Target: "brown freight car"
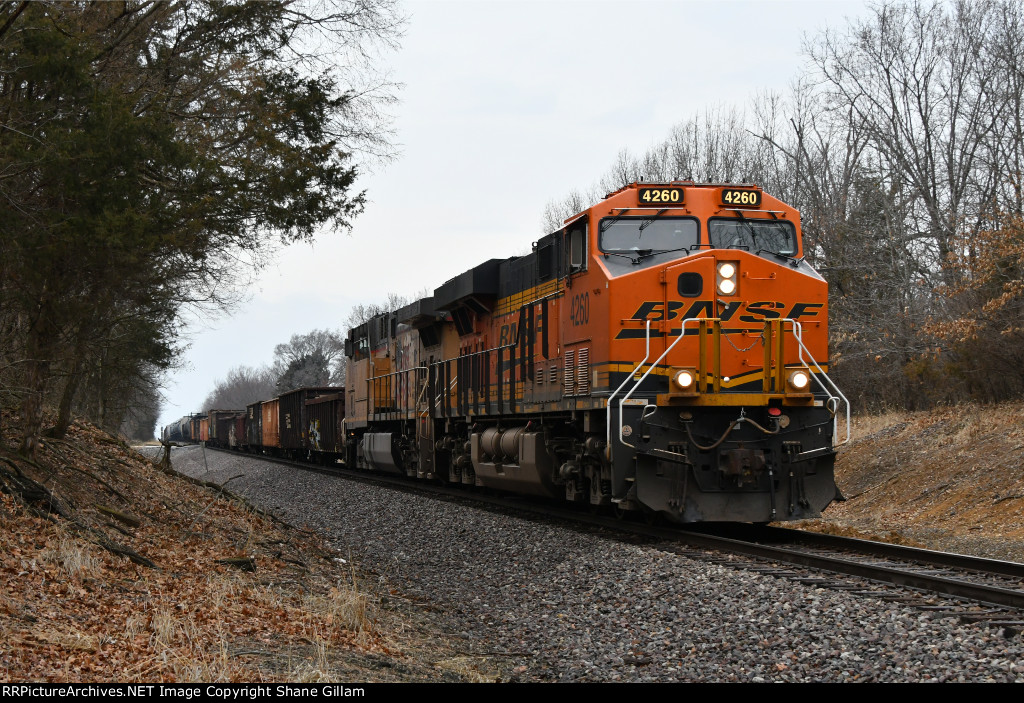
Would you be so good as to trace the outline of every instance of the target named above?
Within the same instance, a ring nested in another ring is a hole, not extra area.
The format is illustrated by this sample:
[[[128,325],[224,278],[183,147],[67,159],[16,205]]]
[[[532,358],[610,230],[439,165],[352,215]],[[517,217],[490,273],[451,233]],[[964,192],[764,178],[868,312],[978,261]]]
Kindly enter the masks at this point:
[[[344,389],[337,387],[308,387],[290,391],[281,395],[279,399],[279,422],[280,446],[285,454],[298,458],[308,453],[309,449],[307,442],[309,430],[309,423],[306,408],[306,401],[324,396],[343,393]]]
[[[201,422],[206,416],[201,414],[191,415],[189,422],[189,439],[193,442],[198,442],[203,441],[201,435]]]
[[[258,401],[247,405],[245,420],[246,444],[249,451],[259,452],[262,447],[262,413],[261,409],[262,401]]]
[[[279,412],[280,400],[277,398],[260,402],[261,422],[261,440],[260,444],[264,453],[275,454],[280,451]]]
[[[209,433],[208,442],[214,446],[224,448],[235,448],[239,443],[239,438],[244,436],[244,429],[240,432],[240,422],[244,422],[245,411],[237,410],[210,410],[209,415]]]
[[[345,412],[343,391],[319,396],[305,401],[306,419],[306,448],[309,453],[316,456],[325,465],[333,464],[342,457],[345,441],[344,426]]]

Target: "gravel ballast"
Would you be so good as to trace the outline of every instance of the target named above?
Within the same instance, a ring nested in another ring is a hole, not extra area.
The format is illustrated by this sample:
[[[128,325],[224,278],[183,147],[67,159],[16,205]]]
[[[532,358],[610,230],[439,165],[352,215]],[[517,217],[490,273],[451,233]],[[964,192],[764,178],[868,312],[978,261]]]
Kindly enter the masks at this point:
[[[479,657],[504,681],[626,681],[649,682],[700,681],[987,681],[1024,683],[1024,638],[899,605],[691,559],[648,547],[628,544],[592,532],[295,469],[236,454],[185,447],[172,453],[175,470],[221,484],[231,478],[228,488],[291,523],[322,532],[339,552],[351,555],[360,568],[379,575],[381,593],[395,592],[429,606],[437,631],[465,642],[466,656]]]

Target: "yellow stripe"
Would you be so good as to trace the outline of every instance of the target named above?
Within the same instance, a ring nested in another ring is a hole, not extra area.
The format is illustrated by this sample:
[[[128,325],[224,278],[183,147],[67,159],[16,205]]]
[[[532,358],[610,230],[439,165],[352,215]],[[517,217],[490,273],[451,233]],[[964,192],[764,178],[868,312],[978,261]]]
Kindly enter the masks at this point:
[[[739,375],[729,377],[729,382],[722,382],[722,388],[731,388],[763,379],[763,369],[755,369]],[[603,364],[593,364],[592,368],[600,366],[607,366],[609,372],[631,373],[636,365],[607,362]],[[651,371],[651,376],[669,376],[669,366],[660,366]],[[642,375],[650,368],[651,364],[645,364],[639,369],[638,374]],[[828,365],[823,363],[821,367],[823,372],[827,373]],[[786,368],[800,368],[800,364],[794,364]],[[708,373],[708,379],[712,379],[712,374]],[[811,372],[817,374],[816,370],[812,368]]]
[[[559,281],[557,278],[498,300],[493,311],[494,316],[504,315],[518,311],[523,306],[559,291]]]

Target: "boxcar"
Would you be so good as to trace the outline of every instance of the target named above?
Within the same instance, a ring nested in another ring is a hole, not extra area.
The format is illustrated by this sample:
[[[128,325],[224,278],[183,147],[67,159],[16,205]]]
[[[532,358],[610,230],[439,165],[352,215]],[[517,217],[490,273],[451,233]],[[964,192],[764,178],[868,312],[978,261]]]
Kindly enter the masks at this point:
[[[307,453],[309,448],[307,441],[309,426],[306,402],[323,396],[343,393],[344,389],[337,387],[307,387],[283,393],[279,398],[279,421],[280,447],[287,454],[297,457]]]

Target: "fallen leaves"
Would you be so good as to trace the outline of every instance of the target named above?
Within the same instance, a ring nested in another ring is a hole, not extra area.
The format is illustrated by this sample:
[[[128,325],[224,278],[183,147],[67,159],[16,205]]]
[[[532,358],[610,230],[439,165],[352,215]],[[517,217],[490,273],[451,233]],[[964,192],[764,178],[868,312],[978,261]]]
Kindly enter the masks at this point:
[[[1024,403],[1008,403],[994,406],[961,405],[911,413],[901,412],[854,418],[854,441],[841,449],[836,468],[837,482],[850,500],[830,506],[821,520],[810,524],[810,528],[901,543],[974,553],[995,558],[1024,560],[1024,510],[1015,496],[1024,495],[1024,475],[1019,468],[1023,459],[1019,418],[1024,414]]]
[[[22,466],[21,470],[71,507],[70,520],[48,517],[0,491],[0,668],[6,680],[60,682],[103,680],[135,682],[290,680],[297,665],[305,670],[333,647],[375,652],[387,649],[369,623],[369,600],[357,590],[351,567],[313,535],[283,525],[211,490],[159,472],[149,461],[90,426],[76,423],[57,451],[39,450],[38,467]],[[149,569],[109,550],[112,542],[154,564]],[[0,438],[0,452],[11,458],[12,438]],[[338,602],[356,601],[356,609],[342,610]],[[263,657],[234,655],[258,649]],[[73,460],[77,468],[68,472],[63,462]],[[5,416],[0,427],[13,426]]]

